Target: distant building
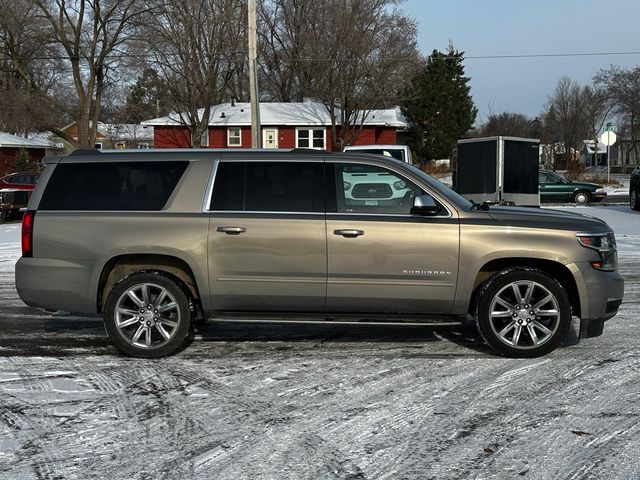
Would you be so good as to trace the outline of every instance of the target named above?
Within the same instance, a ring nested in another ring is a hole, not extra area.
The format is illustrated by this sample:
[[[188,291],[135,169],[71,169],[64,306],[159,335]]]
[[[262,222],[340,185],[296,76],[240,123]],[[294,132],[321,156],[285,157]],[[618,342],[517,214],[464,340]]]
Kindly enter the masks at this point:
[[[41,162],[46,153],[46,150],[54,146],[47,140],[39,138],[34,139],[26,138],[3,132],[0,132],[0,177],[15,172],[17,158],[21,149],[25,149],[28,155],[30,168],[38,170],[41,166]]]
[[[331,120],[328,112],[323,104],[309,101],[303,102],[264,102],[260,103],[261,144],[262,148],[310,148],[332,151]],[[209,119],[208,129],[202,140],[202,147],[219,148],[251,148],[251,132],[250,103],[236,103],[218,104],[212,107]],[[397,131],[407,130],[407,122],[398,107],[392,109],[372,110],[366,116],[362,129],[355,140],[354,145],[378,144],[397,144]],[[154,128],[155,148],[188,148],[192,146],[190,132],[180,121],[180,114],[171,114],[164,117],[143,121],[142,125]],[[202,108],[199,114],[205,113]]]
[[[96,135],[95,146],[96,149],[140,149],[153,148],[154,140],[154,128],[151,126],[144,126],[140,124],[113,124],[98,122]],[[78,126],[76,121],[61,129],[72,137],[74,140],[78,140]],[[66,141],[58,137],[53,137],[52,140],[58,148],[62,148],[66,150],[71,150],[72,146]]]
[[[607,166],[607,146],[599,142],[598,142],[596,147],[594,140],[584,140],[579,150],[581,163],[586,167]]]

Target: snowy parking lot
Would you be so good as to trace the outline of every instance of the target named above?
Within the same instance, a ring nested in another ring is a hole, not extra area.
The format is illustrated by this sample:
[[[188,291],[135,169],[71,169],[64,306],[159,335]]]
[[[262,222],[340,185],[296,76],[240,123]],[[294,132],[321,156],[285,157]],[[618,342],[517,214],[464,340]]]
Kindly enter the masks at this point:
[[[14,288],[14,265],[20,254],[19,223],[0,226],[0,478],[13,479],[346,479],[627,479],[640,477],[640,344],[638,340],[640,287],[640,215],[623,206],[561,207],[606,219],[616,230],[621,274],[625,277],[625,299],[618,315],[606,324],[603,336],[576,342],[575,328],[566,345],[546,357],[530,360],[503,359],[493,354],[470,328],[308,325],[212,324],[201,327],[188,347],[175,356],[153,361],[125,358],[110,345],[99,317],[40,311],[22,304]]]

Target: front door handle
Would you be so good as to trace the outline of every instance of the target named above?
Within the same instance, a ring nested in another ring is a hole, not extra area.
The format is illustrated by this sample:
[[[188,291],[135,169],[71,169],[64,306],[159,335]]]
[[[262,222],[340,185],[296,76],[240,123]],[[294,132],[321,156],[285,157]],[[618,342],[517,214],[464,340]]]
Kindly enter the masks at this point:
[[[229,235],[238,235],[247,231],[246,227],[236,226],[220,226],[216,228],[216,232],[221,232],[226,234]]]
[[[342,236],[346,238],[356,238],[356,237],[364,235],[364,231],[356,229],[337,229],[333,231],[334,235],[338,235]]]

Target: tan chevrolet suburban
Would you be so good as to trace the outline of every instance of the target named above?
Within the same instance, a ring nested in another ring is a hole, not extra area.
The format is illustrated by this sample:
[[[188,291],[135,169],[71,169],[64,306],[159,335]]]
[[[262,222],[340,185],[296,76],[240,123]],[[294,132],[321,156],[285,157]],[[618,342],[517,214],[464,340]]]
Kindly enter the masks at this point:
[[[475,318],[480,335],[500,354],[512,357],[537,357],[556,349],[568,331],[572,316],[580,317],[580,338],[601,335],[605,321],[615,315],[623,298],[623,280],[617,272],[616,242],[611,228],[601,220],[564,212],[473,204],[411,165],[385,157],[352,153],[331,154],[318,151],[165,150],[157,151],[77,152],[65,157],[49,157],[22,224],[22,255],[16,266],[16,287],[21,298],[29,305],[66,311],[104,314],[106,329],[116,348],[137,357],[159,357],[173,353],[185,340],[195,318],[248,318],[362,320],[373,329],[376,322],[464,321],[468,314]]]

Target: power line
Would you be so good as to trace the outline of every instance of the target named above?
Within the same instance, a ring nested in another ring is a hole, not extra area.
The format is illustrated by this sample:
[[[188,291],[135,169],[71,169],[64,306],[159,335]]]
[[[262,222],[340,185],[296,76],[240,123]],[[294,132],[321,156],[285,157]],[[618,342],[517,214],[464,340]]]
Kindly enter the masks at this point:
[[[539,58],[593,57],[602,56],[625,56],[640,55],[640,51],[618,51],[614,52],[585,52],[551,53],[513,54],[470,55],[463,55],[463,59],[483,60],[496,59],[516,59]],[[177,57],[181,55],[177,53],[163,53],[159,55],[151,53],[119,53],[105,56],[105,60],[112,60],[128,58],[132,59],[139,58],[148,58],[153,59],[159,57]],[[300,57],[292,58],[280,58],[281,61],[349,61],[357,59],[352,57]],[[28,58],[28,60],[68,60],[70,57],[63,55],[45,55],[43,56],[33,56]],[[234,51],[222,56],[211,57],[212,60],[227,60],[230,56],[241,55],[246,55],[247,51]],[[380,60],[416,61],[418,57],[404,57],[395,56],[391,57],[379,57]],[[443,55],[441,58],[458,58],[460,57]]]

